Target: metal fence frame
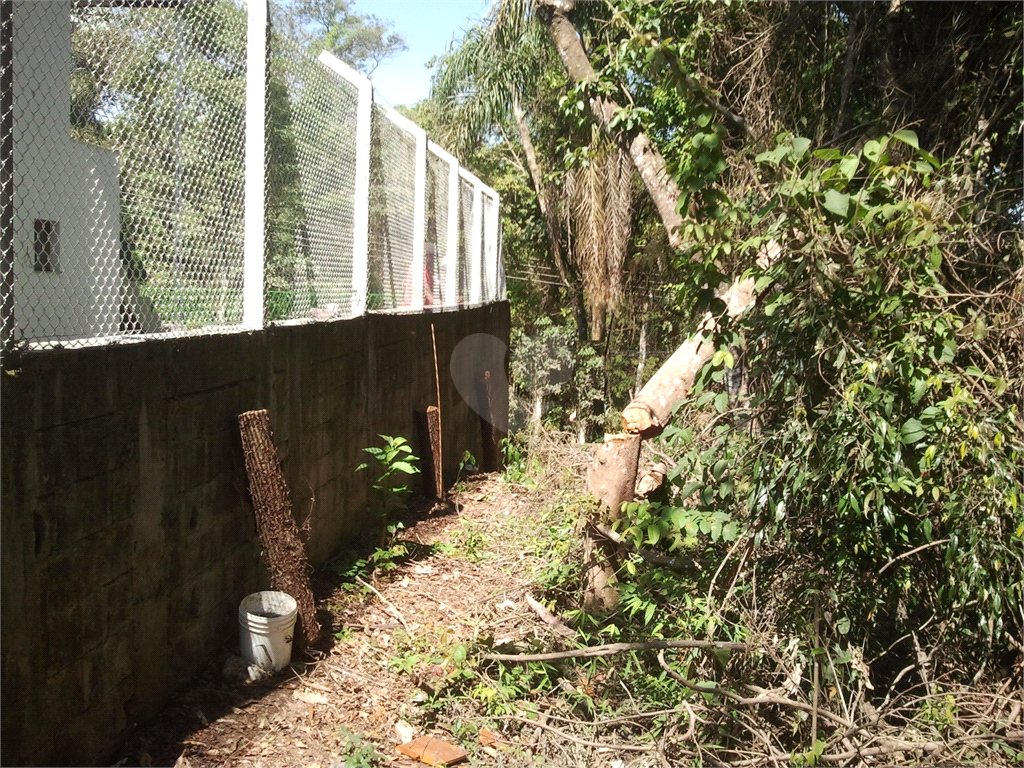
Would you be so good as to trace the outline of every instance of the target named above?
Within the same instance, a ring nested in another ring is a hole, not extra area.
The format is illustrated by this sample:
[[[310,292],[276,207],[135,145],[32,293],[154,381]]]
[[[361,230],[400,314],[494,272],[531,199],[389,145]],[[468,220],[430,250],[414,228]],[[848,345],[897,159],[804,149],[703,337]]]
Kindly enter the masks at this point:
[[[355,124],[356,143],[350,303],[332,317],[354,317],[370,312],[417,312],[483,304],[506,299],[502,252],[498,193],[460,165],[457,159],[429,139],[424,130],[385,104],[375,103],[372,82],[325,50],[316,60],[331,73],[352,86],[358,94]],[[3,240],[0,326],[4,351],[23,341],[34,347],[90,345],[159,338],[260,329],[268,325],[265,284],[267,58],[269,14],[266,0],[247,0],[244,166],[242,317],[240,324],[167,329],[151,333],[113,334],[82,338],[18,338],[16,288],[12,275],[15,256],[10,240],[14,222],[13,155],[9,144],[11,111],[8,105],[3,111],[6,139],[0,143],[0,178],[3,184]],[[371,250],[371,137],[378,118],[412,139],[415,147],[415,165],[413,174],[412,237],[411,253],[403,253],[404,293],[401,302],[392,287],[391,306],[382,310],[368,306]],[[426,261],[428,156],[434,165],[435,181],[432,200],[434,254],[432,306],[426,306],[424,274]],[[5,106],[11,98],[12,19],[4,17],[1,64]],[[437,168],[447,171],[447,196],[442,194]],[[470,210],[463,210],[463,185],[473,195]],[[316,317],[275,321],[288,324],[315,321]],[[443,221],[444,233],[436,232],[437,222]],[[437,252],[443,240],[444,253]]]

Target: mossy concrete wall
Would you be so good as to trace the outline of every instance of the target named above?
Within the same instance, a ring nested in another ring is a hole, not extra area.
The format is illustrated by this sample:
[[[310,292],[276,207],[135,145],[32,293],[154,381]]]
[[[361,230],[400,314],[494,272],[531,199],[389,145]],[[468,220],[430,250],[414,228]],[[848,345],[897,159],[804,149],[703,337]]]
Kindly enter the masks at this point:
[[[508,304],[419,315],[371,315],[351,320],[271,328],[249,333],[147,341],[114,346],[29,352],[0,377],[0,518],[2,625],[2,756],[3,765],[98,765],[112,755],[129,725],[149,719],[236,630],[236,607],[243,596],[268,585],[249,502],[236,414],[251,409],[267,408],[297,518],[312,514],[309,555],[316,565],[336,554],[349,537],[377,521],[370,509],[370,472],[354,472],[379,434],[407,436],[421,453],[413,412],[436,402],[432,323],[439,361],[446,475],[453,475],[465,450],[482,455],[480,419],[455,389],[448,365],[455,347],[469,337],[471,366],[503,371],[509,328]]]

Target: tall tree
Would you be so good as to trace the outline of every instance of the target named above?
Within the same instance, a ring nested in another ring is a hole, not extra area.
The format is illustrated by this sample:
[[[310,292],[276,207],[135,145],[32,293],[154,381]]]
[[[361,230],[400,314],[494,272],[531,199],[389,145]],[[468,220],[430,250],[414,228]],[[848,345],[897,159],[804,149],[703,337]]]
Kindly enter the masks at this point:
[[[663,222],[671,244],[678,249],[683,243],[680,231],[682,218],[677,209],[681,191],[670,174],[660,150],[644,131],[634,127],[616,128],[615,114],[622,108],[613,98],[597,92],[587,94],[588,106],[599,127],[631,157]],[[584,85],[597,83],[598,77],[582,44],[577,30],[568,16],[576,7],[575,0],[536,0],[537,15],[548,29],[555,47],[572,81]]]
[[[544,222],[554,265],[565,287],[572,293],[577,293],[576,280],[565,258],[554,193],[545,175],[553,169],[544,168],[530,133],[528,106],[540,87],[545,70],[550,62],[549,49],[541,30],[529,19],[527,0],[506,0],[496,4],[492,13],[484,24],[471,27],[460,42],[438,62],[438,70],[433,82],[431,96],[437,103],[448,127],[448,141],[454,150],[464,158],[485,138],[496,133],[511,117]]]
[[[302,39],[310,51],[327,50],[364,74],[370,74],[386,59],[408,49],[404,38],[398,33],[391,31],[395,23],[377,17],[356,12],[354,3],[349,0],[292,0],[285,6],[293,25],[293,34]]]

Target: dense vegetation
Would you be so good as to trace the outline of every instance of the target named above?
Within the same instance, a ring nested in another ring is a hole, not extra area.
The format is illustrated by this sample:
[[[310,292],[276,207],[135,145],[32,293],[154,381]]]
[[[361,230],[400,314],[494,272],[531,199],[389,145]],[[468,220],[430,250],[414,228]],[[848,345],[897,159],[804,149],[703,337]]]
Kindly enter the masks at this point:
[[[670,426],[648,449],[669,466],[667,488],[628,505],[617,527],[625,543],[659,557],[623,556],[619,562],[621,600],[613,614],[587,619],[596,633],[717,639],[792,640],[800,684],[818,693],[818,672],[830,680],[832,707],[847,695],[887,701],[895,690],[1002,682],[1020,664],[1022,635],[1021,413],[1022,11],[1002,3],[726,3],[629,1],[579,4],[568,15],[595,73],[589,78],[568,75],[544,29],[560,11],[506,0],[440,62],[430,112],[466,160],[503,196],[504,242],[515,328],[511,365],[520,418],[592,439],[619,430],[618,412],[667,355],[695,330],[705,311],[720,319],[714,353]],[[666,161],[680,226],[670,234],[656,193],[634,173],[627,148],[639,136],[649,138]],[[745,275],[756,279],[758,305],[737,319],[728,319],[715,288]],[[748,660],[711,670],[719,680],[767,683],[779,668]],[[810,761],[820,759],[816,720],[810,731]],[[612,119],[601,126],[600,103],[616,105]],[[696,572],[679,575],[678,559],[697,562]]]

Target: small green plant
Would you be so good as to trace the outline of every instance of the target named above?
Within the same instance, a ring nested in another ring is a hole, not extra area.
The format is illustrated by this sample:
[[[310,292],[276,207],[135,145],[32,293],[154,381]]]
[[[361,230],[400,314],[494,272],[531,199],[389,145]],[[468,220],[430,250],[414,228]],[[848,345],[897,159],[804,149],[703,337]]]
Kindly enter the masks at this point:
[[[465,450],[459,468],[459,473],[475,474],[478,468],[478,465],[474,456],[469,450]]]
[[[386,521],[393,510],[402,508],[409,490],[408,476],[419,473],[421,469],[413,463],[420,459],[412,454],[412,450],[405,438],[379,435],[385,442],[385,447],[367,447],[362,449],[373,457],[380,471],[377,481],[372,486],[378,497],[381,507],[381,516]],[[365,462],[357,466],[357,471],[369,468],[372,464]]]
[[[501,445],[505,469],[504,478],[506,482],[522,485],[528,487],[537,488],[537,482],[531,474],[538,474],[541,469],[539,461],[534,457],[530,457],[526,440],[521,434],[511,436],[502,440]]]
[[[486,556],[487,538],[467,519],[461,527],[453,532],[451,541],[439,543],[436,548],[438,552],[454,557],[463,557],[472,562],[479,562]]]
[[[369,768],[373,766],[382,765],[386,760],[373,745],[365,741],[358,735],[341,725],[336,733],[344,742],[342,746],[343,760],[341,764],[345,768]]]

